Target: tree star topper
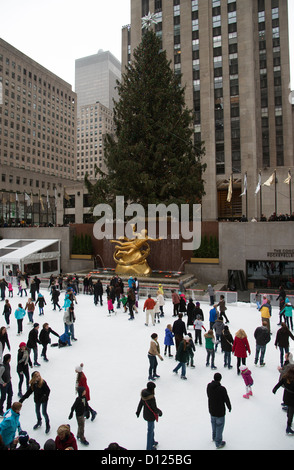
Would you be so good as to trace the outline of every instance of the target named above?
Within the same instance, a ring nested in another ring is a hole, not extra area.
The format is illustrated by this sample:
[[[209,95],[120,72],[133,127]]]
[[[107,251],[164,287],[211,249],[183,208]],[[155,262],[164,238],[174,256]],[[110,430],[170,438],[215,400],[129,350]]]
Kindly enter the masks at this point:
[[[153,24],[157,24],[158,22],[156,15],[149,12],[146,16],[142,18],[142,29],[145,29],[143,28],[149,29],[152,25]]]

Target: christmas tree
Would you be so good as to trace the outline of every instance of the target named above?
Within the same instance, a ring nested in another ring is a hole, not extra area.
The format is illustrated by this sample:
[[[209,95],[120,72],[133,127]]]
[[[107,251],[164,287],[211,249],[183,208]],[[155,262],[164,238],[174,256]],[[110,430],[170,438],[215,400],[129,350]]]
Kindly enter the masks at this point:
[[[200,162],[204,151],[202,143],[194,144],[193,133],[193,113],[185,106],[185,91],[180,84],[180,76],[174,73],[154,31],[147,30],[143,35],[142,41],[134,53],[133,59],[122,76],[121,82],[117,84],[119,99],[114,105],[114,113],[115,135],[107,135],[105,141],[105,161],[107,169],[107,174],[97,168],[97,182],[92,185],[86,177],[86,182],[94,206],[99,203],[113,203],[116,196],[124,196],[129,203],[139,203],[146,209],[148,204],[199,204],[204,193],[204,186],[202,176],[206,166]]]

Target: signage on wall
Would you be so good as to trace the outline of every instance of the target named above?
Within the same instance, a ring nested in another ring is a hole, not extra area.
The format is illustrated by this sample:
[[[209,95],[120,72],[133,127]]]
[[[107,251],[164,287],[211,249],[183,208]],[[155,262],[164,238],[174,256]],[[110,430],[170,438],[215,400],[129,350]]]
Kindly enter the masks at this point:
[[[285,258],[294,258],[294,249],[274,249],[273,252],[268,252],[267,255],[268,258],[278,257]]]

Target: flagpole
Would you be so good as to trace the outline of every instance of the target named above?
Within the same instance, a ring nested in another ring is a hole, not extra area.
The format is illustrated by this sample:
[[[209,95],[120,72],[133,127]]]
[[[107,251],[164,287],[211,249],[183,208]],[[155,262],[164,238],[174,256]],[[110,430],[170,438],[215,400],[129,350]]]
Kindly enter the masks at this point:
[[[260,183],[260,220],[261,220],[262,214],[262,186]],[[260,173],[260,181],[261,183],[261,171]]]
[[[275,213],[277,216],[277,181],[276,174],[276,170],[274,171],[275,183]]]
[[[290,217],[292,213],[292,196],[291,181],[292,180],[290,168],[289,170],[289,174],[290,178],[289,183],[289,190],[290,206]]]
[[[246,220],[248,220],[248,200],[247,187],[246,190]],[[246,178],[246,183],[247,181],[247,172],[245,172]]]

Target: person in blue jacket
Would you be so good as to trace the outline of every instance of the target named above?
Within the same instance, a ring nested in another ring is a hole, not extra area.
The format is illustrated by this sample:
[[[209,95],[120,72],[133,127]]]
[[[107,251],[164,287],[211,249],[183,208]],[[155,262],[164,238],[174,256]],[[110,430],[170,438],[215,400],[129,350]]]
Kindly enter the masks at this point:
[[[210,329],[212,329],[214,324],[216,321],[218,317],[218,313],[216,307],[216,305],[215,304],[211,310],[210,309],[209,315]]]
[[[168,324],[165,330],[165,335],[164,342],[165,348],[164,355],[166,355],[168,349],[168,353],[169,357],[173,357],[173,355],[171,353],[171,346],[175,345],[173,340],[174,334],[172,331],[172,325],[170,324]]]
[[[9,448],[13,448],[15,436],[17,430],[19,434],[22,431],[20,423],[20,412],[22,404],[18,402],[14,402],[11,408],[6,411],[0,424],[0,434],[2,437],[3,443]]]
[[[18,329],[17,335],[19,335],[21,334],[23,330],[22,326],[23,322],[23,318],[25,317],[26,313],[25,309],[22,306],[22,304],[18,304],[18,308],[15,311],[15,317],[17,321]]]

